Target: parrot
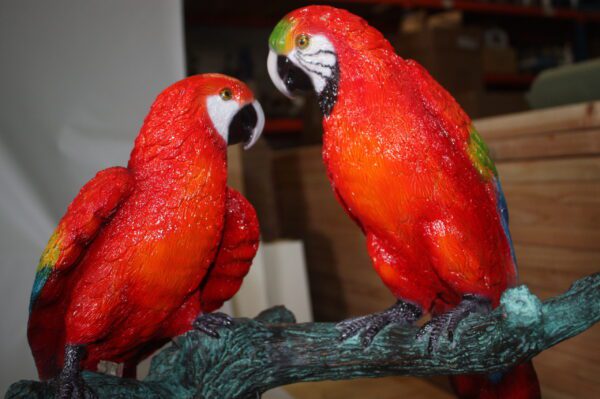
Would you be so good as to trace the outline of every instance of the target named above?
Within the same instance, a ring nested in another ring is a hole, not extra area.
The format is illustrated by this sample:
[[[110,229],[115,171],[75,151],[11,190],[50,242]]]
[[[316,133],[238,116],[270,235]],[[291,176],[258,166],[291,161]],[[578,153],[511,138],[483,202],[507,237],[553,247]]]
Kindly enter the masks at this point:
[[[268,72],[276,88],[289,97],[314,93],[322,113],[323,139],[322,158],[336,199],[365,235],[368,253],[379,276],[398,301],[393,306],[381,312],[345,320],[337,324],[342,341],[358,334],[363,345],[368,346],[380,330],[390,324],[412,325],[427,313],[432,317],[417,333],[418,342],[426,342],[429,354],[438,348],[442,337],[452,340],[458,323],[470,314],[487,312],[498,306],[503,292],[517,283],[516,259],[509,230],[507,205],[495,166],[488,149],[469,117],[451,95],[417,62],[400,57],[382,34],[363,19],[345,10],[327,6],[308,6],[291,12],[276,24],[269,38]],[[540,398],[540,388],[532,363],[525,360],[512,369],[488,375],[453,375],[450,380],[458,397],[465,398]]]
[[[86,385],[81,376],[82,369],[96,371],[99,361],[110,361],[124,364],[123,376],[135,377],[135,365],[174,337],[195,329],[217,338],[219,328],[231,327],[232,319],[223,313],[212,313],[238,291],[258,249],[259,227],[255,210],[245,197],[227,185],[227,146],[244,142],[244,148],[250,148],[261,135],[264,124],[264,112],[250,89],[237,79],[222,74],[202,74],[186,78],[171,85],[158,95],[142,125],[126,167],[112,167],[101,171],[81,188],[52,234],[37,267],[30,300],[28,327],[28,339],[40,379],[57,381],[59,398],[94,397],[95,393]]]

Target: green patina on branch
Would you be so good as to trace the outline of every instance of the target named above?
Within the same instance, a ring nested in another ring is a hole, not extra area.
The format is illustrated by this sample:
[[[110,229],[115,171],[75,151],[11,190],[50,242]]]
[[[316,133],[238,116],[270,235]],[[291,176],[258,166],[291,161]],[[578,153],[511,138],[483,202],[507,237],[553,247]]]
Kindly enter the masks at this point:
[[[100,397],[121,398],[200,398],[239,399],[255,398],[270,388],[303,381],[334,380],[395,375],[425,376],[498,371],[535,356],[542,351],[589,328],[600,319],[600,274],[595,274],[578,281],[564,294],[543,303],[524,286],[508,290],[502,297],[502,306],[487,315],[474,315],[464,320],[458,327],[452,342],[442,339],[438,350],[431,355],[426,352],[426,342],[415,340],[416,327],[389,327],[380,333],[369,348],[363,350],[357,337],[342,343],[333,323],[313,323],[295,324],[293,315],[283,307],[270,308],[255,319],[237,319],[232,330],[224,330],[220,339],[213,339],[196,332],[190,332],[178,338],[175,344],[159,353],[153,360],[149,376],[142,381],[129,380],[95,373],[85,373],[84,378]],[[54,388],[51,384],[31,381],[20,381],[9,388],[6,398],[34,398],[53,397]]]

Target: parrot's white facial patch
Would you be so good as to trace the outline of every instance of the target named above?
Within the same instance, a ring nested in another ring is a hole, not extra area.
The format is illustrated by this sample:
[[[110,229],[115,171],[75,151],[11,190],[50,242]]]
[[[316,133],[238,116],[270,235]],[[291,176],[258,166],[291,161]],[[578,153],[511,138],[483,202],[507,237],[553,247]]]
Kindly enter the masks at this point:
[[[213,125],[221,137],[228,143],[229,127],[236,113],[240,110],[241,106],[234,100],[223,100],[220,95],[207,96],[206,102],[208,113]]]
[[[324,35],[315,35],[310,37],[309,45],[303,49],[296,47],[288,56],[292,63],[293,63],[307,73],[311,80],[317,94],[321,94],[326,85],[328,80],[335,77],[337,66],[337,59],[334,46]]]

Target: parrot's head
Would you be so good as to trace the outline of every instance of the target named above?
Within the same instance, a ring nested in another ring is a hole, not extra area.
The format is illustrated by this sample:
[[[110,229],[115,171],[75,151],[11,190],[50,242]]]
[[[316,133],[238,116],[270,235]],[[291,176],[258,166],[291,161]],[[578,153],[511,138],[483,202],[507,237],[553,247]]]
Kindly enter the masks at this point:
[[[257,141],[261,134],[265,123],[265,117],[260,103],[254,99],[254,95],[247,85],[238,80],[228,76],[219,74],[206,74],[201,76],[202,83],[197,86],[198,98],[205,102],[206,114],[217,133],[228,145],[243,143],[245,149],[249,149]]]
[[[278,23],[271,34],[269,40],[268,72],[276,87],[284,94],[290,97],[310,91],[314,91],[318,98],[321,109],[326,116],[331,112],[337,100],[340,80],[344,73],[351,73],[349,63],[354,59],[365,59],[370,50],[383,46],[389,45],[380,32],[369,26],[365,20],[347,11],[328,6],[308,6],[291,12]]]
[[[180,153],[185,150],[191,153],[202,147],[210,146],[220,152],[228,145],[243,143],[246,149],[250,148],[261,135],[265,120],[262,108],[247,85],[238,80],[228,76],[219,74],[203,74],[189,77],[173,84],[161,92],[153,104],[135,144],[133,156],[141,162],[145,159],[150,160],[157,158],[173,159],[175,153]]]

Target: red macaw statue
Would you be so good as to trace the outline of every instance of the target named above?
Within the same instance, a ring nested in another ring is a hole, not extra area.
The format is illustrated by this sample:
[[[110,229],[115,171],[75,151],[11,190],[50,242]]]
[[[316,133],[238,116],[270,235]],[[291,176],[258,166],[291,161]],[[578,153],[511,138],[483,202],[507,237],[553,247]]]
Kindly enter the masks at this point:
[[[508,228],[508,212],[496,170],[487,148],[469,118],[453,98],[417,62],[400,58],[382,34],[362,19],[344,10],[323,6],[309,6],[290,13],[277,24],[270,37],[269,73],[277,88],[289,97],[308,90],[315,92],[323,115],[323,157],[331,184],[339,202],[366,235],[368,250],[376,271],[398,300],[394,306],[380,313],[348,320],[339,324],[343,339],[360,333],[364,344],[368,345],[382,328],[391,323],[413,323],[426,311],[434,317],[420,332],[419,337],[428,340],[430,350],[436,349],[440,337],[445,333],[450,339],[457,324],[471,312],[486,311],[497,306],[504,290],[516,284],[516,262]],[[536,373],[529,361],[502,373],[451,377],[455,390],[462,398],[538,398],[540,394]]]
[[[231,318],[221,313],[211,313],[237,292],[257,250],[259,237],[258,221],[254,209],[242,195],[227,186],[227,145],[242,142],[247,149],[259,138],[264,124],[264,113],[249,88],[238,80],[220,74],[207,74],[186,78],[168,87],[155,100],[137,138],[127,167],[114,167],[101,171],[82,188],[59,223],[41,257],[31,295],[28,338],[41,380],[58,378],[60,398],[94,396],[81,380],[80,369],[95,370],[100,360],[125,363],[125,374],[133,374],[135,365],[173,337],[195,328],[218,337],[218,328],[232,324]]]

